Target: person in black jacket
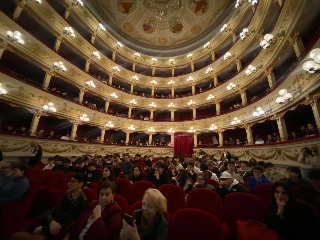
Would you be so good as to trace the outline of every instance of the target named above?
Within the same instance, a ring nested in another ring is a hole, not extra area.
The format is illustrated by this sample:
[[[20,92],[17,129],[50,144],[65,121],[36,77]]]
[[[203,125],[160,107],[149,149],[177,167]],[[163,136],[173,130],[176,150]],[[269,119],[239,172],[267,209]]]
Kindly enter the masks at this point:
[[[224,149],[224,151],[222,155],[223,156],[224,156],[229,162],[232,156],[231,155],[227,150],[228,149]]]
[[[239,183],[235,178],[233,181],[231,174],[227,172],[223,172],[220,177],[220,186],[217,190],[217,192],[220,196],[223,202],[224,202],[225,197],[230,193],[241,192],[245,193],[249,193],[249,190],[244,186],[240,184]]]
[[[88,167],[88,171],[86,173],[88,176],[88,182],[99,182],[100,178],[100,170],[96,169],[96,164],[93,160],[92,162],[89,162]]]
[[[70,172],[77,172],[77,168],[73,166],[72,161],[70,159],[66,159],[64,162],[64,171],[66,174]]]
[[[197,175],[194,171],[194,163],[191,159],[191,161],[188,161],[187,166],[187,170],[189,178],[192,179],[193,182],[195,183],[197,180]]]
[[[319,218],[308,204],[296,201],[294,197],[293,193],[290,187],[284,182],[276,182],[273,186],[274,199],[270,206],[270,213],[268,225],[268,228],[272,229],[278,233],[282,238],[290,240],[320,240],[320,225]]]
[[[134,165],[132,171],[132,175],[129,179],[129,182],[130,180],[131,184],[135,184],[133,183],[144,180],[143,177],[142,173],[142,169],[141,165]]]
[[[63,162],[65,159],[62,157],[59,156],[55,158],[55,165],[52,169],[53,172],[61,170],[64,171],[64,167]]]
[[[42,153],[42,149],[40,145],[37,145],[32,153],[32,155],[29,161],[29,166],[33,167],[34,166],[39,162],[41,161]]]
[[[40,226],[35,229],[34,233],[20,232],[16,233],[9,238],[12,239],[34,239],[39,240],[52,239],[61,231],[65,229],[70,223],[78,218],[85,209],[87,205],[87,198],[82,189],[86,184],[87,180],[87,174],[76,173],[69,182],[67,192],[58,204],[52,209],[46,212],[41,216],[38,219]]]
[[[161,162],[156,162],[155,165],[155,171],[150,173],[147,180],[148,181],[152,182],[156,187],[158,189],[161,185],[165,184],[169,184],[169,178],[166,172],[163,171],[164,167],[164,164]]]

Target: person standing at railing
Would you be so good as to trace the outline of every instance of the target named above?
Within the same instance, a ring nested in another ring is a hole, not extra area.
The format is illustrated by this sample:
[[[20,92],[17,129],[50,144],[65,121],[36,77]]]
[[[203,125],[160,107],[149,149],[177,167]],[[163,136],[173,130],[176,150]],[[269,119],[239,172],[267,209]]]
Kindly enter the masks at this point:
[[[315,168],[317,165],[317,159],[313,154],[310,148],[304,147],[301,151],[302,153],[299,158],[298,161],[300,164],[301,162],[302,172],[302,177],[307,181],[309,181],[308,173],[310,169]]]

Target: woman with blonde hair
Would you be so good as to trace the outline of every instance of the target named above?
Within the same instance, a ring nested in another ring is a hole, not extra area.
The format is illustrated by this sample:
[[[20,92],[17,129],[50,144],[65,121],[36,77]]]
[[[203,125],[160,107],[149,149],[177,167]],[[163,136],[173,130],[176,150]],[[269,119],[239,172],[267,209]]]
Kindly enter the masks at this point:
[[[131,226],[123,219],[123,228],[120,234],[121,240],[166,240],[168,235],[169,225],[167,221],[163,215],[163,213],[167,211],[167,201],[160,191],[151,188],[145,191],[142,201],[142,209],[136,210],[133,214],[133,226]]]

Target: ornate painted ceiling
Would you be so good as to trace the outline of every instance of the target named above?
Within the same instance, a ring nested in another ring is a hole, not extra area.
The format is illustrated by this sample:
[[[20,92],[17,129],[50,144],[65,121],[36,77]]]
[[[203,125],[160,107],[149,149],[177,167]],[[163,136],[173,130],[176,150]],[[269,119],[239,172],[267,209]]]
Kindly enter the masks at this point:
[[[201,39],[210,33],[214,24],[224,12],[233,0],[91,0],[94,11],[98,12],[100,16],[108,25],[127,39],[134,39],[136,44],[154,49],[160,47],[179,47],[183,47],[190,43]]]

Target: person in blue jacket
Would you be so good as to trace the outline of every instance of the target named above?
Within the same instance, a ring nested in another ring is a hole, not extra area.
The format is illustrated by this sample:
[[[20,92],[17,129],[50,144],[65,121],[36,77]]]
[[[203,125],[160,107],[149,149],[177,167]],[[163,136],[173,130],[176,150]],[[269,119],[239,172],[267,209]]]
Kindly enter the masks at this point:
[[[264,177],[263,176],[263,168],[258,166],[257,166],[253,168],[253,172],[254,176],[250,178],[248,182],[247,183],[252,189],[253,193],[254,191],[254,189],[258,184],[271,183],[269,180]]]

